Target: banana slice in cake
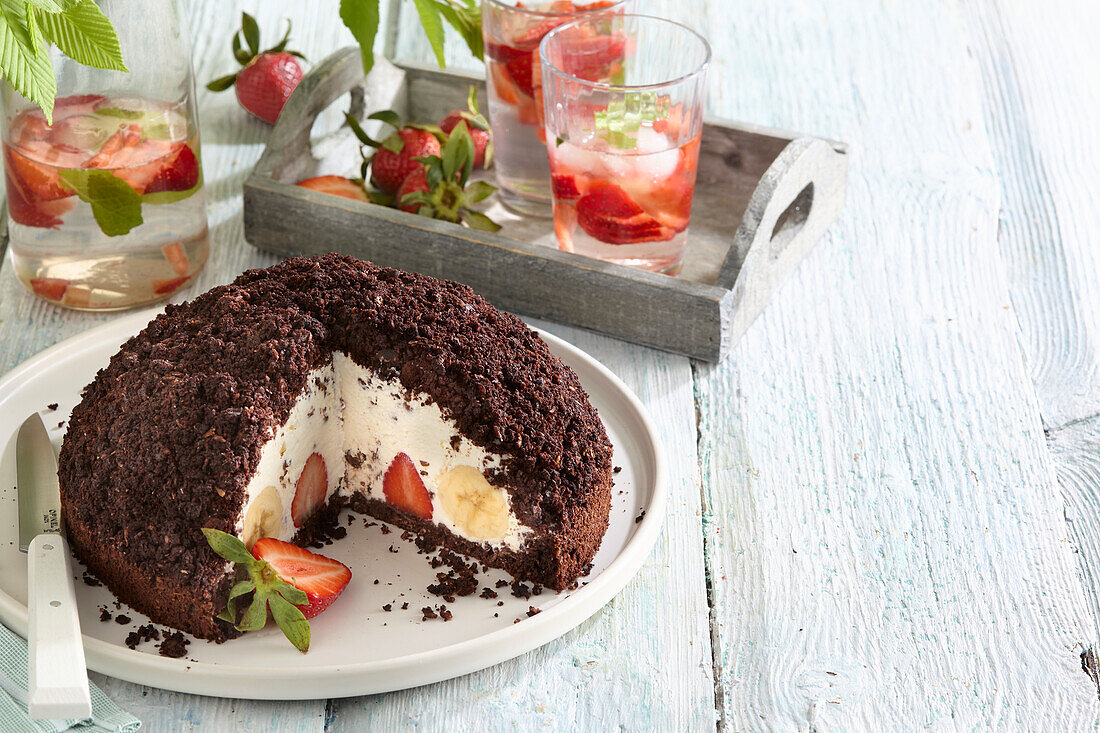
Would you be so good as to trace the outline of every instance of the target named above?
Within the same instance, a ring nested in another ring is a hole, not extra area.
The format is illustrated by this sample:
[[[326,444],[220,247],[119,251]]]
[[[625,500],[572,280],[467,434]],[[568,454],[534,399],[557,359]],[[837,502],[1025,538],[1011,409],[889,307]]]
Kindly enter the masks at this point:
[[[437,489],[444,508],[458,528],[469,537],[484,540],[495,540],[503,538],[509,529],[510,515],[504,491],[489,484],[480,471],[470,466],[457,466],[440,477]]]

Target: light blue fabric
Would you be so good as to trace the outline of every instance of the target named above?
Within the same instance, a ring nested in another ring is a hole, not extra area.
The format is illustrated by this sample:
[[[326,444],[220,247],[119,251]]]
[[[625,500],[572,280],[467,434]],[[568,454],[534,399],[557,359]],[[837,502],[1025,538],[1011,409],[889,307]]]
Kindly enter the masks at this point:
[[[98,687],[90,683],[90,694],[92,705],[92,718],[85,720],[31,720],[27,713],[27,642],[0,623],[0,731],[7,733],[57,733],[70,730],[95,732],[104,731],[114,731],[120,733],[131,733],[139,730],[142,724],[138,719],[119,709]]]

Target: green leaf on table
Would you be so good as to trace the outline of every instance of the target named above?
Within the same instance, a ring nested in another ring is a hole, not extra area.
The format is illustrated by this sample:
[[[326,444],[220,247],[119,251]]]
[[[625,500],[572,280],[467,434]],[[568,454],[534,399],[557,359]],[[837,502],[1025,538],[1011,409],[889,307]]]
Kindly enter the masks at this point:
[[[102,232],[109,236],[118,236],[126,234],[143,223],[141,208],[141,197],[124,181],[109,171],[103,170],[69,169],[61,171],[60,176],[67,186],[73,189],[81,200],[91,205],[93,215]]]
[[[270,610],[275,621],[286,637],[299,650],[304,653],[308,651],[311,639],[311,632],[309,623],[300,609],[277,594],[272,594],[269,598]]]
[[[109,20],[100,10],[93,0],[81,0],[62,12],[37,12],[36,17],[44,37],[56,46],[70,58],[82,64],[108,70],[128,71],[123,59],[117,35]]]
[[[414,0],[424,32],[435,55],[440,68],[446,67],[444,51],[444,31],[440,16],[440,7],[432,0]]]
[[[369,73],[374,64],[374,56],[373,49],[380,21],[379,0],[341,0],[339,12],[342,21],[359,44],[364,73]]]
[[[38,28],[33,17],[29,19],[26,13],[27,5],[17,0],[0,0],[0,71],[19,93],[42,109],[48,123],[52,124],[52,114],[56,85],[53,68],[44,45],[38,35]]]

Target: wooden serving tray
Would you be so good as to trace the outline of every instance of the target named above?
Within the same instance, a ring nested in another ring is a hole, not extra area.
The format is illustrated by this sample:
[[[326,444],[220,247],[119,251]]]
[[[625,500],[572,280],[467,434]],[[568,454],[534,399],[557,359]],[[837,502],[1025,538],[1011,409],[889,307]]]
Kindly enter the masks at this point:
[[[394,109],[407,120],[437,123],[450,109],[464,109],[469,85],[479,85],[482,108],[486,108],[482,77],[403,64],[394,65],[379,56],[369,77],[364,77],[357,48],[345,48],[328,57],[304,77],[282,112],[264,152],[244,186],[244,226],[246,239],[257,248],[284,256],[339,251],[385,265],[466,283],[498,307],[520,314],[573,325],[704,360],[718,361],[753,322],[778,284],[802,260],[843,208],[848,160],[844,144],[784,132],[712,120],[704,126],[685,266],[674,278],[557,250],[551,219],[514,217],[498,204],[488,213],[504,226],[498,233],[486,233],[384,207],[314,192],[293,183],[320,173],[349,173],[358,168],[357,143],[347,127],[311,140],[319,116],[336,119],[333,102],[350,93],[350,109],[357,118],[381,109]]]

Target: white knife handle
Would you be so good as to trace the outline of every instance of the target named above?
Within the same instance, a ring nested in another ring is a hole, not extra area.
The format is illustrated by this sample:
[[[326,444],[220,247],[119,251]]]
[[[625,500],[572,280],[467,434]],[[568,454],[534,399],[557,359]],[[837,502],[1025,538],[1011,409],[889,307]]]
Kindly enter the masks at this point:
[[[91,717],[91,702],[68,547],[64,537],[58,534],[40,534],[32,540],[28,550],[29,671],[29,714],[32,719],[83,719]]]

